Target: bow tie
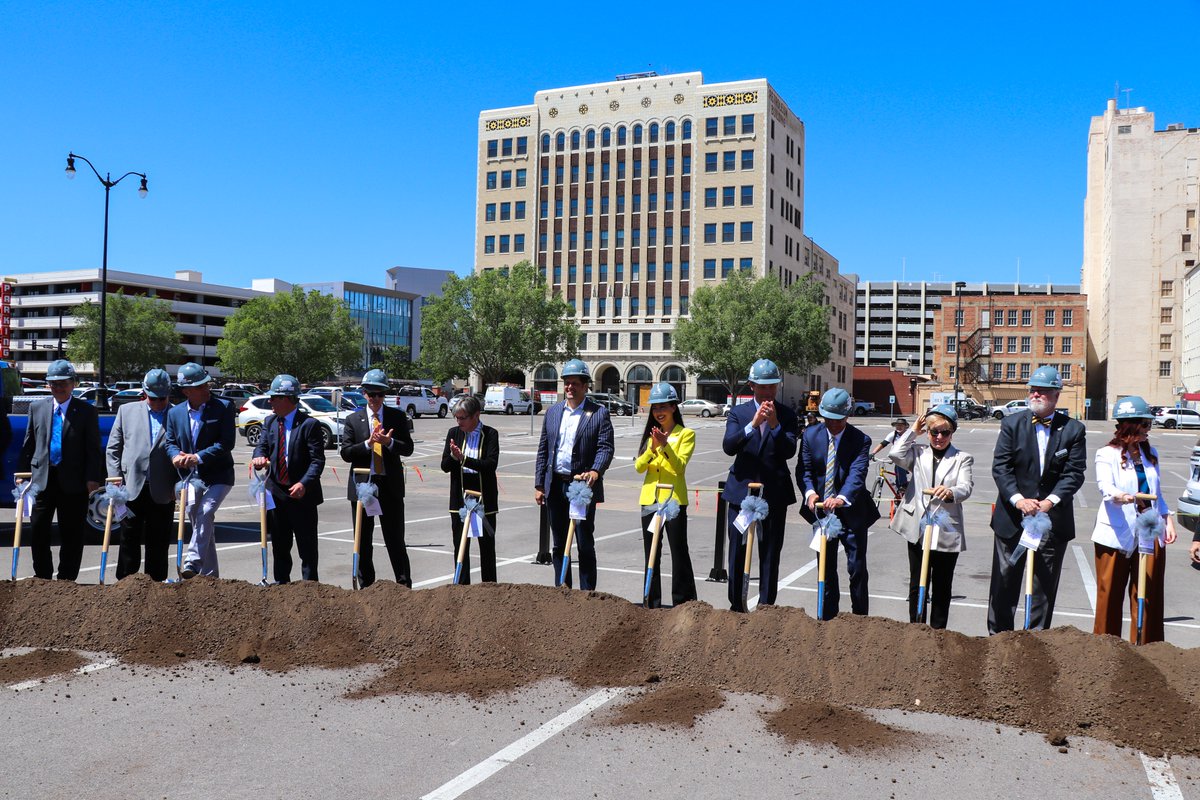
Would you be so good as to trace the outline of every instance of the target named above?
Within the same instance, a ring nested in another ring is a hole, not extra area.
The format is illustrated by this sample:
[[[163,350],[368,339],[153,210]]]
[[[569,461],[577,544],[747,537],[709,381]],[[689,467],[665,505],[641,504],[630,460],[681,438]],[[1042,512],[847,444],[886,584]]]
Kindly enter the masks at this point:
[[[1042,417],[1035,415],[1032,416],[1032,424],[1036,426],[1039,425],[1044,425],[1050,428],[1053,418],[1053,413],[1050,416]]]

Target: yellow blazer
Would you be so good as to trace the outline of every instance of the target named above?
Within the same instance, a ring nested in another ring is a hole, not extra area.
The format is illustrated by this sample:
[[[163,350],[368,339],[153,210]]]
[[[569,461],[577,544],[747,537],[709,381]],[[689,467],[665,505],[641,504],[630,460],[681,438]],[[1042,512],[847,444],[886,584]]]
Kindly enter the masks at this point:
[[[657,483],[670,483],[673,487],[672,496],[686,509],[688,501],[685,474],[686,466],[692,455],[695,447],[695,431],[677,424],[668,436],[667,443],[656,451],[648,446],[645,451],[636,458],[634,465],[637,473],[646,473],[640,496],[640,505],[651,505],[655,503],[655,487]],[[667,497],[660,497],[664,502]]]

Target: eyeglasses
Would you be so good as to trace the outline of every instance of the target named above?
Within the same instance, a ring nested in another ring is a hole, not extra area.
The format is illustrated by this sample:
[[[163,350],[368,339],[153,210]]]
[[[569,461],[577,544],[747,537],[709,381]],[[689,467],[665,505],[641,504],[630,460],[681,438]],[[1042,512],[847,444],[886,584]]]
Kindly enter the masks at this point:
[[[454,419],[458,421],[464,421],[469,419],[472,417],[465,415],[461,415],[455,414]]]
[[[928,432],[931,437],[950,437],[952,433],[952,429],[930,429]]]
[[[369,398],[383,398],[386,394],[383,392],[366,392],[365,396]]]

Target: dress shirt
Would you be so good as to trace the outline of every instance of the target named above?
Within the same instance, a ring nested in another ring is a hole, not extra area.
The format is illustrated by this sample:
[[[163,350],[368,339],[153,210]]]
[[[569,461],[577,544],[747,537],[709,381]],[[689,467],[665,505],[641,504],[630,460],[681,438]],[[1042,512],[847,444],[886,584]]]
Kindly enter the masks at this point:
[[[189,403],[188,412],[190,423],[191,444],[193,451],[199,450],[197,443],[198,435],[202,419],[202,415],[204,406],[202,405],[198,408],[192,408]],[[198,457],[198,463],[202,463],[202,458]]]
[[[574,409],[565,404],[560,425],[555,461],[555,472],[561,474],[567,474],[572,472],[573,453],[576,433],[583,416],[584,403],[582,402]]]
[[[1035,428],[1035,434],[1039,452],[1039,475],[1045,468],[1046,453],[1050,431],[1050,423],[1033,423]],[[1010,504],[1015,505],[1025,498],[1021,493],[1015,493],[1010,499]],[[1056,506],[1061,501],[1057,495],[1052,494],[1044,498]],[[1047,416],[1047,420],[1053,420],[1056,410],[1052,409]]]
[[[768,424],[765,420],[759,427],[761,435],[765,438],[768,433],[777,433],[781,426],[777,423],[774,428],[769,428]],[[752,422],[747,424],[744,429],[745,435],[748,437],[752,435],[754,428]],[[761,404],[754,400],[750,400],[754,404],[755,412],[760,408]]]
[[[299,406],[283,418],[285,434],[285,438],[283,443],[284,463],[289,464],[288,453],[288,447],[292,433],[295,420],[295,416]]]
[[[150,437],[151,443],[155,442],[165,423],[166,414],[166,410],[160,411],[155,411],[147,405],[150,428]]]

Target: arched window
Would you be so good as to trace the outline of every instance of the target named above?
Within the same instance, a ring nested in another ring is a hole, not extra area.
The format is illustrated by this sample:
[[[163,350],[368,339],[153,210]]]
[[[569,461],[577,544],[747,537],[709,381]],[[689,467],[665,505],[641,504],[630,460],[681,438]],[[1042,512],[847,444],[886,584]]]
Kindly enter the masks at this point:
[[[588,129],[586,136],[586,147],[590,149],[596,147],[596,133],[594,129]]]
[[[649,143],[657,143],[659,138],[659,131],[660,129],[658,123],[652,123],[649,127]]]
[[[601,144],[603,147],[607,147],[611,145],[611,129],[607,127],[603,127],[601,131]]]
[[[627,383],[650,383],[653,379],[652,372],[647,366],[639,364],[631,367],[627,375]]]
[[[633,128],[633,144],[641,144],[643,136],[643,128],[641,124],[636,124]]]
[[[557,371],[554,367],[548,364],[543,364],[536,369],[534,377],[535,381],[545,381],[552,382],[557,381],[558,376]]]
[[[578,150],[580,145],[580,135],[579,131],[573,131],[571,135],[571,150]]]
[[[618,146],[624,146],[627,140],[626,133],[626,129],[624,125],[617,127],[617,142]]]
[[[689,141],[692,136],[692,124],[691,120],[685,120],[682,124],[682,140]]]
[[[668,122],[665,127],[665,139],[667,142],[671,142],[675,141],[676,131],[676,124],[673,122]]]
[[[556,135],[556,149],[561,152],[561,151],[565,150],[565,134],[561,132]]]
[[[544,133],[541,140],[542,143],[541,146],[543,152],[549,152],[551,145],[551,138],[549,133]]]
[[[686,382],[686,375],[682,367],[675,365],[670,365],[662,370],[660,380],[664,382],[675,383],[681,383]]]

